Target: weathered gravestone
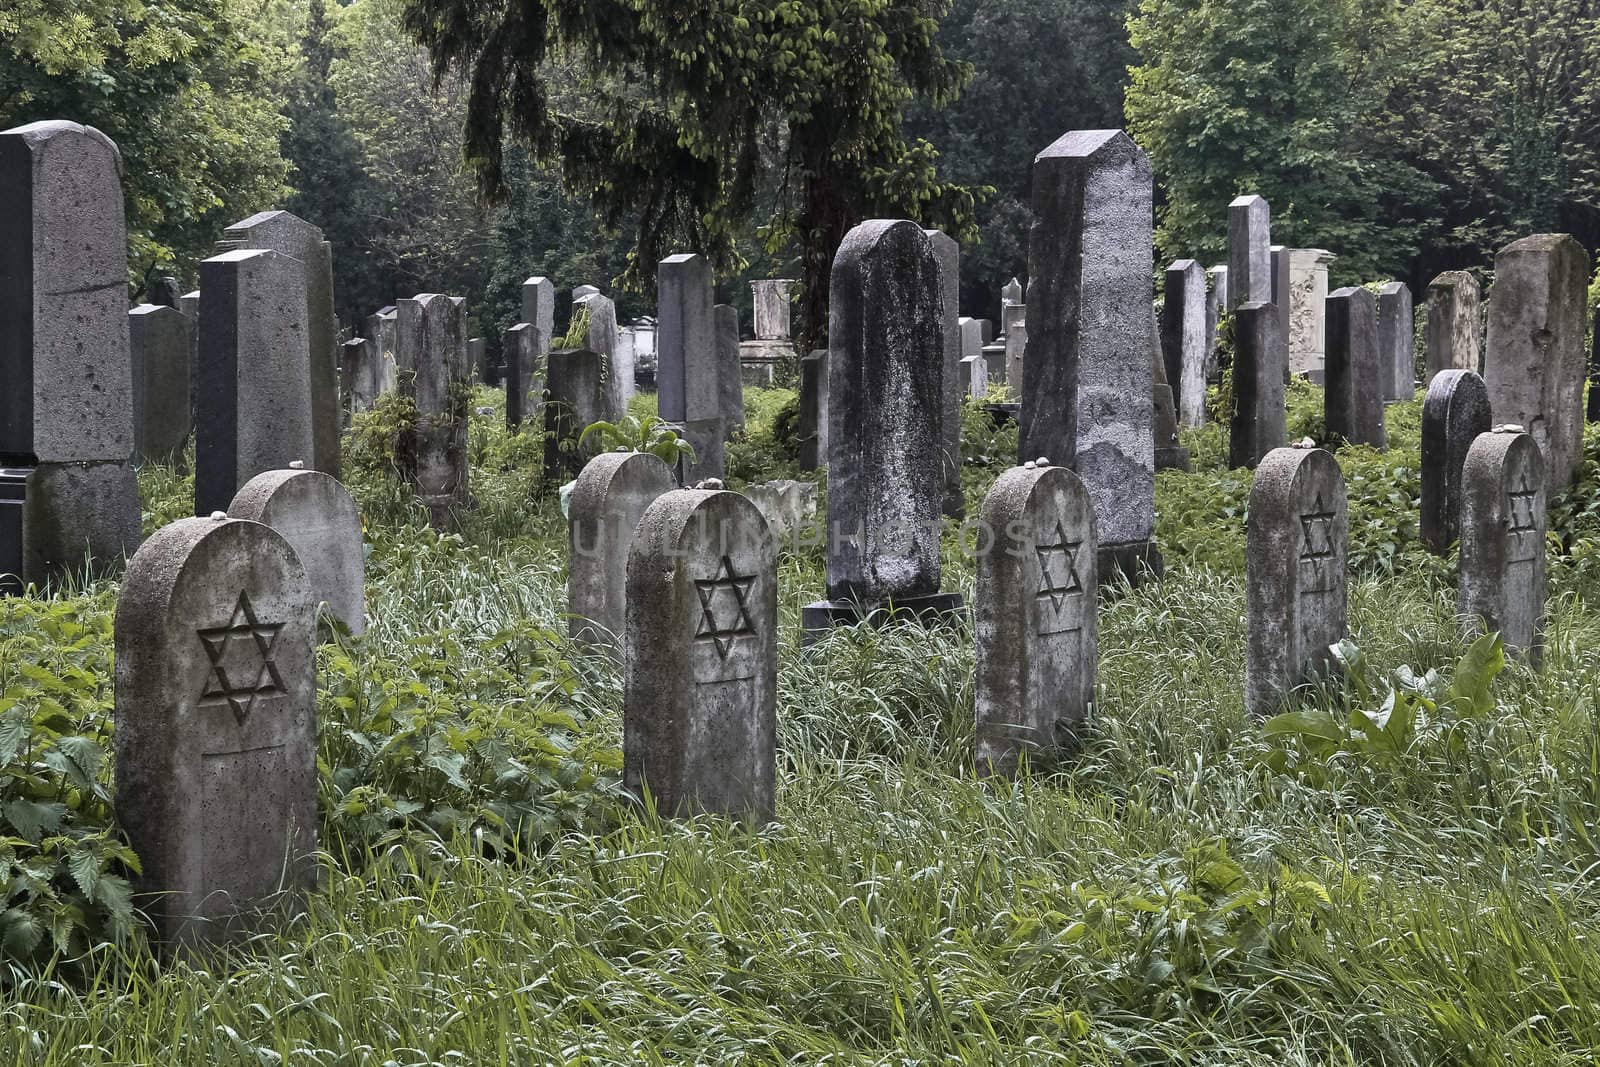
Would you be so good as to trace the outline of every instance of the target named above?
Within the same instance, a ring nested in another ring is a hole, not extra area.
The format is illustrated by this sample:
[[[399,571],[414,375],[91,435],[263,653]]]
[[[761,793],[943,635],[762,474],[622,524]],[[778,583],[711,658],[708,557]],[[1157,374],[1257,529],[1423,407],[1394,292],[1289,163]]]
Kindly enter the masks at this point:
[[[584,284],[573,288],[570,295],[573,303],[578,303],[583,301],[592,296],[600,294],[600,289],[594,285]]]
[[[537,354],[542,362],[552,347],[554,323],[554,287],[550,279],[542,276],[529,277],[523,284],[521,289],[522,311],[522,321],[528,323],[538,331],[539,347]]]
[[[1589,389],[1586,405],[1586,421],[1593,422],[1600,421],[1600,303],[1594,307],[1591,317],[1591,344],[1589,360]]]
[[[1174,392],[1179,420],[1186,426],[1198,426],[1204,423],[1207,347],[1206,274],[1197,261],[1190,259],[1174,261],[1166,270],[1161,322],[1161,345],[1167,382]]]
[[[816,349],[802,357],[800,368],[800,411],[799,424],[800,468],[805,471],[825,468],[828,461],[828,349]]]
[[[1228,210],[1229,277],[1229,295],[1233,309],[1246,302],[1261,302],[1271,304],[1273,300],[1270,228],[1270,209],[1267,201],[1259,195],[1241,195],[1230,202]]]
[[[191,429],[190,342],[187,323],[182,313],[172,306],[142,304],[128,311],[129,325],[135,459],[142,462],[170,462],[181,457]]]
[[[177,309],[181,296],[179,283],[177,278],[169,275],[163,275],[151,281],[148,288],[146,302],[152,305]]]
[[[624,349],[621,344],[614,302],[606,296],[597,293],[588,295],[577,303],[588,312],[587,348],[601,357],[604,385],[603,395],[605,420],[616,421],[625,416],[635,392],[633,359],[635,354],[632,348]]]
[[[138,904],[154,922],[158,939],[176,947],[218,941],[248,933],[249,912],[273,903],[291,903],[314,884],[317,829],[315,602],[301,564],[287,539],[263,524],[231,519],[219,511],[210,518],[183,519],[157,531],[131,559],[119,596],[115,622],[115,800],[119,824],[141,860]]]
[[[981,351],[989,377],[989,385],[1007,385],[1008,381],[1007,349],[1003,342],[992,342],[984,345]],[[1020,385],[1020,379],[1016,384]]]
[[[1533,437],[1543,458],[1548,493],[1559,492],[1570,484],[1582,463],[1583,397],[1585,374],[1586,290],[1591,276],[1588,255],[1573,237],[1563,234],[1541,234],[1517,240],[1496,254],[1495,281],[1489,295],[1488,331],[1484,374],[1496,423],[1521,424]]]
[[[192,433],[195,406],[194,398],[198,380],[199,356],[199,318],[200,296],[199,289],[180,295],[177,307],[185,318],[189,343],[189,376],[190,410],[189,419]]]
[[[544,414],[544,474],[547,484],[558,485],[579,473],[587,459],[594,455],[598,445],[593,436],[580,446],[579,439],[585,427],[602,420],[604,399],[601,357],[586,349],[559,349],[549,352],[547,363]]]
[[[133,393],[127,308],[127,249],[118,147],[100,131],[70,122],[44,120],[0,133],[0,310],[0,491],[6,500],[0,532],[0,589],[20,592],[20,583],[44,583],[93,560],[97,567],[117,563],[139,543],[140,504],[130,459],[134,448]]]
[[[1290,249],[1290,263],[1288,333],[1286,337],[1288,368],[1291,375],[1299,375],[1318,384],[1325,382],[1326,346],[1326,301],[1329,291],[1328,284],[1329,266],[1336,257],[1324,249]]]
[[[1172,389],[1167,380],[1161,349],[1160,331],[1156,310],[1152,306],[1150,318],[1149,349],[1152,372],[1154,464],[1157,470],[1177,469],[1188,471],[1190,457],[1179,441],[1176,405]]]
[[[249,249],[220,254],[201,262],[200,363],[196,392],[195,431],[196,445],[195,512],[203,516],[226,508],[239,487],[264,470],[286,468],[291,461],[312,456],[314,444],[309,361],[306,352],[306,301],[301,262],[276,251]]]
[[[307,325],[299,352],[307,359],[313,448],[305,457],[311,467],[337,477],[340,473],[340,424],[337,371],[338,327],[334,304],[331,247],[319,228],[284,210],[261,212],[228,227],[215,250],[222,253],[253,249],[270,249],[292,259],[299,269],[305,310],[300,319]]]
[[[1231,313],[1232,305],[1229,301],[1228,284],[1228,267],[1219,265],[1209,268],[1207,272],[1209,284],[1206,309],[1206,375],[1208,380],[1215,378],[1220,370],[1217,343],[1218,325]]]
[[[942,473],[944,481],[942,508],[944,515],[960,518],[964,513],[964,497],[961,484],[960,397],[957,367],[962,357],[959,315],[960,247],[955,240],[937,229],[924,230],[931,243],[940,273],[940,305],[941,311],[944,399],[940,416]]]
[[[627,559],[640,517],[657,498],[677,487],[670,470],[656,455],[636,452],[611,452],[591,458],[576,480],[568,506],[569,548],[568,600],[570,633],[576,639],[620,654],[625,622]]]
[[[695,451],[695,459],[687,464],[682,478],[686,485],[707,477],[719,477],[723,474],[725,426],[723,417],[720,367],[715,336],[713,290],[709,261],[697,254],[677,254],[663,259],[658,266],[658,409],[662,418],[683,428],[683,434]]]
[[[1250,498],[1247,553],[1247,626],[1246,705],[1256,717],[1277,714],[1293,690],[1331,661],[1330,647],[1346,636],[1346,549],[1348,538],[1348,518],[1344,480],[1334,456],[1320,449],[1300,446],[1273,450],[1257,467]]]
[[[816,515],[818,486],[816,482],[804,482],[786,479],[780,479],[763,483],[747,485],[742,492],[760,511],[767,522],[776,546],[788,545],[801,546],[800,535]]]
[[[1377,298],[1377,340],[1380,383],[1383,401],[1389,402],[1412,399],[1415,388],[1415,344],[1413,300],[1408,286],[1404,282],[1393,281],[1383,284]]]
[[[1383,401],[1381,393],[1377,314],[1376,302],[1371,292],[1358,286],[1338,289],[1327,298],[1327,353],[1325,391],[1325,422],[1328,435],[1352,444],[1366,444],[1381,449],[1386,446]]]
[[[463,343],[464,307],[454,299],[440,294],[422,294],[398,303],[397,337],[403,364],[410,370],[400,376],[400,391],[414,401],[416,418],[404,444],[406,454],[401,467],[410,473],[418,500],[429,509],[431,526],[440,530],[455,529],[454,509],[466,505],[469,499],[468,430],[468,388],[472,372]]]
[[[1283,338],[1286,346],[1291,333],[1292,293],[1291,289],[1293,250],[1280,245],[1271,245],[1270,250],[1271,284],[1271,300],[1277,311],[1280,321],[1280,334]],[[1289,374],[1289,364],[1286,351],[1285,366],[1286,379]]]
[[[341,345],[341,390],[349,415],[371,410],[383,390],[383,360],[376,341],[364,338],[354,338]]]
[[[1502,425],[1476,439],[1467,455],[1462,474],[1458,612],[1465,633],[1500,632],[1506,650],[1524,654],[1536,665],[1542,656],[1545,604],[1546,491],[1542,457],[1533,438],[1519,427]]]
[[[988,374],[985,360],[980,351],[977,355],[964,357],[958,365],[956,377],[960,394],[975,400],[982,400],[986,395],[988,386],[987,379]]]
[[[1234,356],[1232,380],[1232,409],[1229,427],[1229,465],[1234,468],[1255,467],[1268,453],[1284,445],[1286,434],[1285,390],[1281,363],[1285,350],[1278,333],[1282,322],[1273,305],[1249,301],[1237,309],[1234,318]]]
[[[1005,322],[1004,308],[1023,305],[1024,299],[1022,283],[1016,277],[1012,277],[1002,288],[1001,294],[1002,308],[1002,322]]]
[[[1426,549],[1438,555],[1445,555],[1460,536],[1460,516],[1463,468],[1469,449],[1480,434],[1490,431],[1491,411],[1486,385],[1477,373],[1463,369],[1445,369],[1434,376],[1428,387],[1423,407],[1421,433],[1421,484],[1419,535]]]
[[[514,324],[502,334],[502,350],[506,396],[506,421],[508,430],[515,432],[525,420],[538,423],[543,391],[543,376],[541,350],[544,346],[539,330],[529,322]]]
[[[737,308],[726,304],[716,304],[713,310],[715,322],[718,364],[720,407],[724,421],[725,433],[731,434],[735,429],[744,429],[745,415],[739,357],[740,351],[740,340]]]
[[[762,279],[751,281],[753,304],[753,334],[755,339],[788,341],[791,337],[791,291],[795,281],[791,279]]]
[[[1031,461],[1000,475],[983,502],[981,518],[989,543],[979,545],[975,597],[976,647],[976,765],[980,774],[1013,775],[1023,759],[1047,758],[1072,744],[1089,719],[1097,680],[1097,591],[1094,512],[1088,493],[1075,475],[1064,467]]]
[[[767,523],[753,503],[736,493],[709,488],[668,492],[656,500],[641,517],[629,555],[627,581],[624,723],[624,781],[636,796],[648,791],[660,813],[674,817],[713,814],[760,824],[773,819],[775,802],[777,598],[774,553]]]
[[[1162,561],[1154,543],[1154,471],[1153,386],[1149,343],[1153,302],[1152,257],[1152,177],[1147,157],[1122,130],[1069,132],[1039,154],[1033,168],[1034,223],[1030,235],[1029,353],[1021,389],[1020,456],[1046,456],[1075,470],[1094,500],[1100,557],[1096,572],[1104,582],[1121,572],[1137,582],[1146,567],[1159,576]]]
[[[1426,354],[1426,371],[1430,379],[1443,370],[1464,369],[1477,373],[1482,366],[1481,291],[1476,276],[1464,271],[1447,271],[1435,277],[1428,286],[1428,314],[1425,332]]]
[[[330,613],[357,635],[365,632],[365,549],[360,512],[348,490],[337,478],[299,465],[290,469],[263,472],[241,488],[228,509],[230,518],[254,520],[272,528],[289,542],[304,569],[314,600],[326,604]]]
[[[916,224],[900,220],[869,220],[854,227],[843,240],[833,263],[830,293],[827,598],[803,608],[802,623],[809,636],[819,634],[834,624],[860,621],[890,606],[918,615],[947,613],[961,606],[960,595],[940,593],[941,422],[944,399],[943,321],[940,270],[932,244]]]
[[[467,339],[466,345],[468,366],[481,384],[488,386],[496,386],[501,384],[500,368],[493,361],[485,339],[480,337]]]
[[[367,318],[367,335],[374,343],[374,357],[377,361],[378,395],[394,392],[398,386],[399,359],[398,330],[398,313],[396,308],[390,304]]]

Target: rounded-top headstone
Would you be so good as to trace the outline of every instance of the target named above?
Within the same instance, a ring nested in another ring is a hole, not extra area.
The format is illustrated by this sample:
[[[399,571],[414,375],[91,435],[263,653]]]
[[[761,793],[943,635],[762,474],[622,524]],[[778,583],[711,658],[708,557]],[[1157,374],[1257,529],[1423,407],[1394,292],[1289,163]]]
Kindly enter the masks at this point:
[[[331,475],[291,464],[291,469],[270,471],[257,475],[239,490],[228,509],[233,518],[255,520],[271,527],[291,543],[305,569],[313,594],[357,636],[365,631],[365,550],[360,512],[346,487]]]
[[[183,519],[156,532],[131,559],[119,595],[115,623],[115,775],[117,815],[143,865],[137,887],[162,941],[187,943],[227,938],[238,915],[312,884],[317,830],[314,601],[300,562],[288,541],[264,524],[225,517]]]
[[[602,454],[589,461],[577,477],[569,501],[569,570],[568,579],[569,625],[573,638],[607,649],[619,649],[625,623],[625,600],[628,558],[640,517],[657,498],[675,488],[672,472],[663,461],[651,453],[620,451]]]
[[[1502,425],[1475,438],[1463,464],[1458,601],[1458,612],[1466,633],[1499,631],[1507,649],[1526,653],[1534,664],[1539,660],[1543,643],[1545,593],[1546,483],[1543,457],[1533,437],[1518,426]]]
[[[1459,537],[1462,471],[1467,454],[1477,436],[1491,428],[1491,407],[1486,384],[1476,372],[1464,369],[1446,369],[1435,375],[1429,384],[1423,405],[1421,439],[1421,500],[1419,518],[1419,536],[1428,550],[1443,555]]]

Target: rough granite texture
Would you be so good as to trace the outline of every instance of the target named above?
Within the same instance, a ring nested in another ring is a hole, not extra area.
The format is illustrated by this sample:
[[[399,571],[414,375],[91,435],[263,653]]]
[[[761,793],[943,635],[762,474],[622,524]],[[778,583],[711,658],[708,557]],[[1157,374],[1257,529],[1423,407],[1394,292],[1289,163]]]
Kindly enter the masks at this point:
[[[527,278],[522,287],[522,320],[538,329],[541,346],[538,355],[542,358],[548,355],[552,343],[554,324],[554,286],[550,279],[540,276]]]
[[[314,883],[318,820],[316,758],[315,601],[294,550],[282,536],[261,523],[229,519],[183,519],[158,531],[132,559],[121,587],[115,620],[115,801],[119,824],[142,862],[135,902],[154,923],[156,937],[172,948],[247,936],[255,931],[254,911],[275,903],[287,913]]]
[[[1586,374],[1586,292],[1590,279],[1590,261],[1582,246],[1568,234],[1544,234],[1523,238],[1503,248],[1495,258],[1495,284],[1490,291],[1484,374],[1496,424],[1518,424],[1531,433],[1545,462],[1547,490],[1553,493],[1569,486],[1582,463],[1583,391]]]
[[[397,338],[411,372],[400,376],[400,389],[416,403],[417,417],[410,438],[412,472],[417,498],[429,508],[431,525],[440,530],[454,529],[453,509],[465,505],[469,500],[468,407],[465,397],[473,372],[467,357],[464,334],[465,307],[454,298],[439,294],[423,294],[399,301],[397,308]]]
[[[697,254],[677,254],[663,259],[658,266],[657,379],[659,413],[663,419],[676,423],[722,417],[722,400],[715,332],[712,276],[708,260]]]
[[[604,377],[603,418],[615,422],[627,414],[629,404],[635,392],[633,359],[635,354],[633,348],[622,348],[614,301],[596,292],[576,302],[588,310],[590,316],[587,337],[587,348],[601,357]]]
[[[1415,342],[1413,300],[1409,288],[1403,282],[1393,281],[1381,286],[1377,299],[1377,333],[1380,383],[1383,401],[1412,400],[1415,388]]]
[[[569,626],[572,637],[620,655],[624,629],[627,562],[638,520],[653,501],[677,487],[671,471],[656,455],[635,452],[615,452],[598,455],[585,465],[574,486],[568,508],[569,544]]]
[[[1352,444],[1366,444],[1381,449],[1386,446],[1381,362],[1379,357],[1377,307],[1373,294],[1365,288],[1348,287],[1337,290],[1327,298],[1327,350],[1325,390],[1325,421],[1328,434]]]
[[[1486,385],[1477,373],[1462,369],[1447,369],[1435,375],[1427,388],[1422,415],[1420,471],[1421,481],[1419,536],[1425,547],[1436,554],[1445,556],[1459,537],[1463,464],[1477,436],[1491,429],[1491,409]]]
[[[306,302],[301,263],[277,251],[248,249],[223,253],[201,262],[200,361],[195,410],[195,509],[198,516],[225,509],[241,485],[265,470],[285,468],[297,459],[310,465],[314,447],[309,361],[306,354]]]
[[[365,551],[361,514],[348,490],[338,479],[316,470],[294,469],[263,472],[240,489],[227,510],[230,518],[255,520],[276,530],[293,548],[304,569],[314,600],[322,603],[357,636],[365,632]]]
[[[1205,416],[1206,362],[1208,353],[1206,272],[1196,260],[1180,259],[1171,264],[1166,271],[1161,320],[1161,343],[1167,381],[1174,393],[1178,416],[1182,425],[1191,427],[1203,424]]]
[[[1482,301],[1479,283],[1473,274],[1463,271],[1447,271],[1436,276],[1428,286],[1428,314],[1425,333],[1427,372],[1430,378],[1446,369],[1465,369],[1478,373],[1482,367]]]
[[[755,505],[737,493],[715,490],[676,490],[659,497],[641,517],[628,558],[625,642],[624,784],[636,797],[648,790],[658,811],[673,818],[712,814],[760,825],[775,817],[777,598],[774,548],[767,523]]]
[[[171,461],[182,454],[191,430],[190,338],[188,324],[182,313],[173,307],[142,303],[128,311],[135,457],[139,461]]]
[[[903,220],[868,220],[851,229],[842,242],[832,266],[829,335],[829,442],[827,598],[876,605],[889,599],[935,594],[940,588],[939,529],[943,496],[941,418],[944,401],[944,338],[940,272],[932,244],[917,225]]]
[[[1259,195],[1243,195],[1234,199],[1228,206],[1229,290],[1231,306],[1235,308],[1247,302],[1261,302],[1271,304],[1273,300],[1270,228],[1270,209],[1267,201]]]
[[[593,456],[598,446],[593,436],[580,447],[577,441],[584,428],[602,418],[603,398],[601,357],[586,349],[560,349],[549,352],[546,370],[544,417],[545,448],[544,457],[544,477],[547,485],[558,486],[579,474],[587,458]]]
[[[960,407],[961,395],[958,380],[958,365],[962,356],[962,341],[959,323],[960,246],[955,240],[938,229],[924,230],[932,246],[940,273],[941,321],[943,332],[943,369],[944,401],[940,417],[942,470],[944,479],[943,513],[956,519],[964,515],[964,497],[961,485]]]
[[[508,429],[514,431],[525,421],[539,425],[543,395],[543,358],[541,353],[547,346],[538,328],[526,322],[516,324],[503,332],[501,349],[504,362],[504,380],[506,395],[506,420]]]
[[[775,340],[788,341],[791,337],[791,314],[792,290],[795,283],[792,279],[764,279],[751,282],[753,301],[753,337],[758,340]]]
[[[997,479],[981,506],[982,529],[992,531],[988,544],[978,544],[975,597],[976,683],[975,763],[980,774],[1014,775],[1021,760],[1049,756],[1073,745],[1090,718],[1097,678],[1097,590],[1095,522],[1092,503],[1080,480],[1066,467],[1029,465],[1010,469]]]
[[[1501,426],[1477,438],[1466,456],[1462,474],[1461,525],[1459,566],[1458,613],[1464,633],[1469,637],[1485,632],[1500,632],[1507,652],[1522,655],[1537,666],[1542,654],[1545,606],[1546,491],[1542,457],[1531,435]]]
[[[1334,456],[1322,449],[1294,447],[1273,450],[1257,467],[1250,498],[1247,543],[1247,634],[1246,705],[1252,715],[1263,717],[1279,713],[1287,696],[1313,672],[1331,661],[1328,648],[1346,636],[1346,555],[1348,539],[1348,518],[1344,480]]]
[[[1153,387],[1149,346],[1150,317],[1153,304],[1152,181],[1148,158],[1122,130],[1069,132],[1036,157],[1033,174],[1034,223],[1030,235],[1030,291],[1027,312],[1028,356],[1021,385],[1020,456],[1025,459],[1043,456],[1074,468],[1094,502],[1100,545],[1148,544],[1154,530],[1154,486]]]
[[[1268,453],[1284,445],[1286,433],[1285,387],[1281,361],[1284,351],[1278,332],[1281,322],[1273,305],[1250,301],[1236,310],[1234,329],[1233,406],[1229,427],[1229,465],[1234,468],[1255,467]]]
[[[95,573],[102,574],[116,570],[141,542],[141,519],[136,477],[130,461],[112,462],[91,463],[41,463],[27,471],[23,513],[21,554],[23,582],[44,585],[45,580],[83,572],[87,560],[92,560]]]

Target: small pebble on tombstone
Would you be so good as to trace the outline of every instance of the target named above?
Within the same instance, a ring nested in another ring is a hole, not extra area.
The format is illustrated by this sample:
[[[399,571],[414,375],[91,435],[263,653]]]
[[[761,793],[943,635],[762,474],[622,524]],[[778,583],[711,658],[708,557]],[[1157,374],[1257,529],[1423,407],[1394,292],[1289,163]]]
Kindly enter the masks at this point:
[[[1475,439],[1467,455],[1462,474],[1458,610],[1464,632],[1469,636],[1485,632],[1500,632],[1505,649],[1537,665],[1542,657],[1545,608],[1546,492],[1542,457],[1532,436],[1517,425],[1501,425]]]

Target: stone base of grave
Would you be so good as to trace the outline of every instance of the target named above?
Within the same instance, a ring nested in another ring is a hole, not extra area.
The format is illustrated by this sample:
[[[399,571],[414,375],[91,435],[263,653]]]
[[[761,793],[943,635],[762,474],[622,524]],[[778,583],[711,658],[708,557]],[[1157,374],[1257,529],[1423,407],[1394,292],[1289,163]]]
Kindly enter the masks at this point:
[[[854,601],[819,601],[802,607],[802,642],[808,645],[818,640],[834,627],[858,624],[864,622],[880,627],[893,622],[911,619],[927,624],[952,623],[965,623],[966,615],[963,598],[960,593],[938,593],[930,595],[897,599],[888,604],[870,605]]]
[[[49,581],[91,567],[96,575],[120,571],[124,561],[140,545],[140,505],[135,473],[130,462],[41,463],[30,472],[25,491],[22,580],[42,587]]]
[[[1186,472],[1190,470],[1190,458],[1187,450],[1179,445],[1165,448],[1157,448],[1155,452],[1155,470],[1180,470]]]
[[[1148,541],[1100,545],[1097,549],[1097,571],[1099,586],[1104,587],[1114,582],[1120,573],[1126,576],[1131,586],[1136,587],[1149,583],[1160,581],[1164,573],[1164,561],[1157,545],[1152,539]]]

